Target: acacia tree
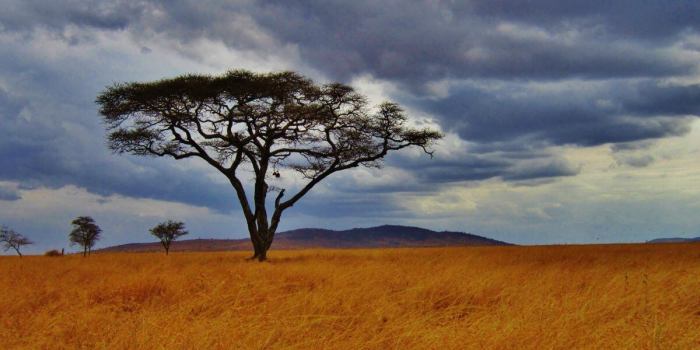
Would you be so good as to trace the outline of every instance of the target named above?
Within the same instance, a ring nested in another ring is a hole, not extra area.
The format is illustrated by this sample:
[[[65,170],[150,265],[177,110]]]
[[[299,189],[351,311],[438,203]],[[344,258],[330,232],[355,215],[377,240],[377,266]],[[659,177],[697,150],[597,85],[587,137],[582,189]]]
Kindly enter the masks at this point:
[[[259,74],[236,69],[220,76],[188,75],[152,82],[119,83],[107,88],[96,100],[109,132],[108,143],[113,152],[176,158],[200,158],[223,174],[234,188],[245,218],[254,250],[253,258],[263,261],[271,244],[283,213],[296,203],[316,185],[333,173],[361,166],[378,167],[388,152],[416,145],[432,156],[429,146],[442,136],[438,131],[408,127],[403,110],[396,104],[387,102],[371,109],[365,97],[350,87],[339,83],[319,85],[294,72]],[[281,182],[293,174],[301,175],[302,182],[289,197],[284,197],[286,188],[271,181]],[[252,175],[251,183],[245,185],[248,174]],[[277,192],[273,199],[268,197],[269,192]]]
[[[168,256],[171,243],[180,237],[189,233],[185,229],[184,222],[178,222],[170,220],[159,224],[151,229],[150,230],[151,234],[159,239],[166,252]]]
[[[35,243],[29,239],[21,234],[13,230],[6,227],[0,227],[0,241],[3,245],[4,250],[14,249],[19,256],[22,257],[20,250],[21,247],[25,245],[30,245]]]
[[[73,229],[69,234],[69,239],[72,245],[80,245],[83,249],[83,255],[84,257],[90,253],[93,246],[99,239],[102,231],[100,227],[95,223],[94,219],[88,216],[82,216],[72,220]]]

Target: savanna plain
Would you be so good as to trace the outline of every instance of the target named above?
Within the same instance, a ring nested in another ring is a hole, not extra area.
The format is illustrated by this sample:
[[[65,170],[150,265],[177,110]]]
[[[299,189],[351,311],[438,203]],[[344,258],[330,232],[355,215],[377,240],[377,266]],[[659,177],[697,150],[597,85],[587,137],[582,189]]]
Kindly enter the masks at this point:
[[[269,263],[246,261],[247,252],[196,253],[117,253],[52,257],[0,257],[0,348],[10,349],[465,349],[700,349],[700,245],[687,244],[641,245],[427,248],[348,250],[307,250],[271,251]]]

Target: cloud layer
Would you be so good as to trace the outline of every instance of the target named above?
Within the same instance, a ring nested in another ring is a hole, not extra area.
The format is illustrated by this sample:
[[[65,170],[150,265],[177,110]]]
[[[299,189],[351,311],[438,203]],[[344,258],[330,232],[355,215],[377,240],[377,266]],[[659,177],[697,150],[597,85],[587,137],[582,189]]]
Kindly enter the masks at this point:
[[[312,226],[314,217],[343,217],[324,226],[350,225],[361,218],[408,223],[421,205],[405,206],[408,197],[420,201],[436,194],[498,182],[545,192],[559,181],[583,181],[590,171],[612,168],[651,172],[665,164],[657,145],[665,140],[688,139],[700,114],[700,45],[699,22],[700,4],[693,2],[584,1],[576,2],[544,1],[423,2],[385,1],[59,1],[4,0],[0,17],[0,203],[21,203],[31,191],[58,191],[70,185],[106,199],[114,196],[207,208],[216,214],[237,212],[230,187],[204,164],[111,155],[104,145],[104,131],[93,100],[104,87],[118,81],[150,80],[189,72],[218,73],[233,67],[261,71],[294,69],[321,81],[351,82],[373,100],[393,99],[406,107],[414,122],[436,126],[448,134],[431,161],[408,152],[390,156],[383,171],[359,171],[332,179],[296,209],[288,223]],[[515,229],[482,225],[481,230],[505,232],[501,239],[517,238]],[[606,160],[591,161],[575,150],[605,151]],[[439,224],[468,231],[457,218]],[[20,220],[0,213],[0,220],[22,226]],[[537,230],[557,230],[555,226],[541,225]],[[215,227],[202,225],[203,230],[222,232]],[[496,214],[479,211],[483,218]],[[595,168],[604,162],[608,168]]]

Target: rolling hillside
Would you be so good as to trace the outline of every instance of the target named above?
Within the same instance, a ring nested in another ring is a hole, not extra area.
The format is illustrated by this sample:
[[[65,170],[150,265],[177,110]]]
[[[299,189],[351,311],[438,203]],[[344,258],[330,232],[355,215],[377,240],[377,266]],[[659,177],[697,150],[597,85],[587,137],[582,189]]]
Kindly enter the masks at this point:
[[[671,237],[667,238],[659,238],[647,241],[646,243],[687,243],[700,242],[700,237],[690,238]]]
[[[445,231],[439,232],[416,227],[391,225],[335,231],[326,229],[306,228],[277,233],[272,249],[329,248],[375,248],[398,247],[429,247],[475,245],[509,245],[509,243],[499,241],[476,235],[466,233]],[[213,251],[246,250],[252,249],[251,242],[247,239],[198,239],[175,241],[171,247],[171,251]],[[148,243],[133,243],[109,247],[97,251],[103,252],[145,252],[163,249],[157,241]]]

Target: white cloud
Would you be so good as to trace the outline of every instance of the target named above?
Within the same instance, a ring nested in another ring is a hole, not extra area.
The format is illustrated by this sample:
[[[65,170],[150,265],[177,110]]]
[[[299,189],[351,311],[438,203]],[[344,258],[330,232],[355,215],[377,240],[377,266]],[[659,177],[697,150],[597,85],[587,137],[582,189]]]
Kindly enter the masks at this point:
[[[181,203],[139,198],[134,198],[117,195],[105,196],[96,195],[74,185],[54,189],[42,187],[31,189],[20,190],[22,198],[14,201],[0,201],[0,224],[9,226],[33,239],[37,243],[26,251],[40,252],[57,247],[68,247],[67,235],[71,228],[69,222],[78,216],[92,216],[105,232],[97,247],[136,241],[153,241],[147,230],[159,222],[169,219],[181,220],[185,222],[191,234],[187,238],[245,238],[247,232],[240,215],[218,213],[207,208],[194,206]],[[6,182],[2,183],[17,188],[16,184]]]

